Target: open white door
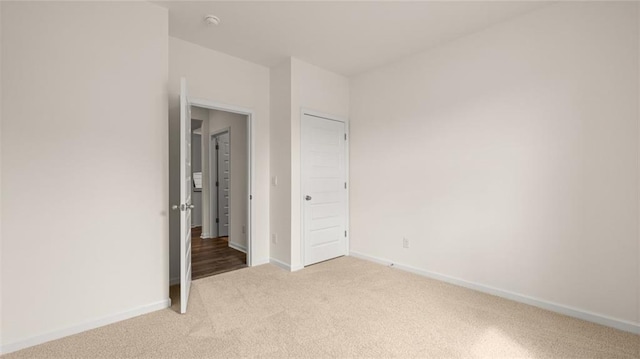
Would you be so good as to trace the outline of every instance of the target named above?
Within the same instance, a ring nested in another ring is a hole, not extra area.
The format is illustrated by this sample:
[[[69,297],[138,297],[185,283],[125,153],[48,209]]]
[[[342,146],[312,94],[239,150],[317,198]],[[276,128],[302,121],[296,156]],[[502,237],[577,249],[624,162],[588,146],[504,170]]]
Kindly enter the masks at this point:
[[[345,128],[345,123],[307,114],[303,114],[301,130],[302,136],[302,172],[303,218],[304,266],[309,265],[347,254],[347,204]]]
[[[180,205],[173,207],[180,210],[180,283],[180,313],[186,313],[191,283],[191,209],[193,208],[191,196],[192,177],[191,166],[191,107],[187,95],[187,86],[185,78],[181,78],[180,109]]]

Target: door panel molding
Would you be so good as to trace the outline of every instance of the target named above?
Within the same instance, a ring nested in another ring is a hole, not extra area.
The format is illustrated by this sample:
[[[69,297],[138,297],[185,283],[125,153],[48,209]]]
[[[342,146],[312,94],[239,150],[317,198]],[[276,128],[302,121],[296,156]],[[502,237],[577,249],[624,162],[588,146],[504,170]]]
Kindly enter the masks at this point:
[[[304,152],[304,135],[303,130],[304,126],[305,116],[310,116],[325,120],[339,122],[344,125],[344,180],[345,192],[344,215],[344,231],[345,237],[344,248],[341,255],[348,255],[350,248],[350,229],[349,196],[350,192],[349,171],[349,144],[350,140],[349,125],[348,119],[333,115],[305,108],[301,108],[300,115],[300,149],[301,153],[300,158],[300,206],[301,210],[300,219],[300,236],[301,240],[300,247],[300,255],[302,266],[310,265],[308,260],[305,256],[306,247],[308,242],[312,238],[305,238],[305,195],[306,197],[305,189]],[[329,155],[323,160],[330,161]],[[328,199],[323,197],[318,199],[322,201]]]
[[[186,79],[183,76],[180,83],[180,168],[180,203],[172,206],[173,209],[180,211],[180,313],[186,313],[190,291],[191,283],[191,215],[192,204],[191,202],[192,186],[191,147],[191,107],[188,96]]]

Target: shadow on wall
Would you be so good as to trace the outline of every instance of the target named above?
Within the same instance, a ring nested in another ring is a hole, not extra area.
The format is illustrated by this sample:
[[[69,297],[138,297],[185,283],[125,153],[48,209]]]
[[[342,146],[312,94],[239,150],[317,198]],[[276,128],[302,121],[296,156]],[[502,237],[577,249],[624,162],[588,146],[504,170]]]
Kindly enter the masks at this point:
[[[176,211],[171,210],[171,205],[179,203],[180,199],[179,189],[180,185],[180,180],[179,171],[175,170],[179,168],[180,160],[180,123],[179,98],[170,94],[169,103],[168,129],[169,159],[168,175],[169,181],[169,202],[168,206],[169,218],[169,247],[170,269],[170,285],[179,284],[179,257],[180,243],[179,238],[180,216]]]
[[[202,121],[193,119],[191,121],[192,127],[191,150],[191,158],[192,170],[194,174],[202,171],[202,134],[197,130],[202,128]],[[203,223],[202,200],[202,188],[196,188],[194,184],[192,187],[192,201],[194,208],[192,211],[192,227],[201,227]]]

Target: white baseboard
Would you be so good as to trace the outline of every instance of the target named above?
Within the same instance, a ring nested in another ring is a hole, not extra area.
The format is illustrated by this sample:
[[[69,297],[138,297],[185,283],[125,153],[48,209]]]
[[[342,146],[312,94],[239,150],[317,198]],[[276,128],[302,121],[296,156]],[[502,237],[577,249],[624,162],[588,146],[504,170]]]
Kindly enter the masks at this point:
[[[270,263],[275,265],[287,271],[294,272],[304,268],[304,266],[292,266],[289,264],[283,262],[274,258],[270,258]]]
[[[370,261],[434,279],[507,299],[537,307],[572,317],[633,333],[640,334],[640,324],[618,319],[576,308],[535,298],[528,296],[473,282],[417,268],[412,266],[396,263],[389,260],[357,252],[351,250],[350,255],[354,257]]]
[[[201,233],[200,238],[205,239],[214,238],[208,233]]]
[[[229,247],[230,247],[239,251],[244,252],[242,253],[247,253],[247,247],[230,241],[228,243]]]
[[[110,324],[128,319],[159,310],[165,309],[171,307],[171,298],[137,307],[129,310],[104,317],[62,329],[35,336],[15,342],[3,345],[0,349],[0,354],[6,354],[37,345],[100,327]]]
[[[270,258],[270,263],[275,265],[287,271],[291,271],[291,269],[290,265],[274,258]]]
[[[175,277],[177,278],[171,278],[170,281],[170,286],[171,286],[175,285],[180,284],[180,277]]]

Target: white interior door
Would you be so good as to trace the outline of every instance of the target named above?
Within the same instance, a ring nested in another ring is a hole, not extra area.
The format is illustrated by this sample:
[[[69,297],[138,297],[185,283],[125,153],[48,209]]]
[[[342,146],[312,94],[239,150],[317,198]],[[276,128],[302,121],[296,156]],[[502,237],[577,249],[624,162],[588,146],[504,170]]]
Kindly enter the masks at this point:
[[[347,209],[345,123],[305,114],[302,119],[301,129],[302,139],[301,147],[302,151],[302,168],[303,222],[304,265],[309,265],[347,254]]]
[[[218,160],[218,205],[218,217],[219,219],[218,232],[221,237],[229,235],[229,215],[230,193],[230,157],[229,132],[225,132],[217,136]]]
[[[191,283],[191,210],[193,207],[191,199],[192,174],[191,169],[191,107],[188,100],[187,93],[186,79],[181,77],[180,112],[180,204],[174,207],[180,210],[180,259],[181,263],[180,270],[180,309],[181,313],[186,313]]]

